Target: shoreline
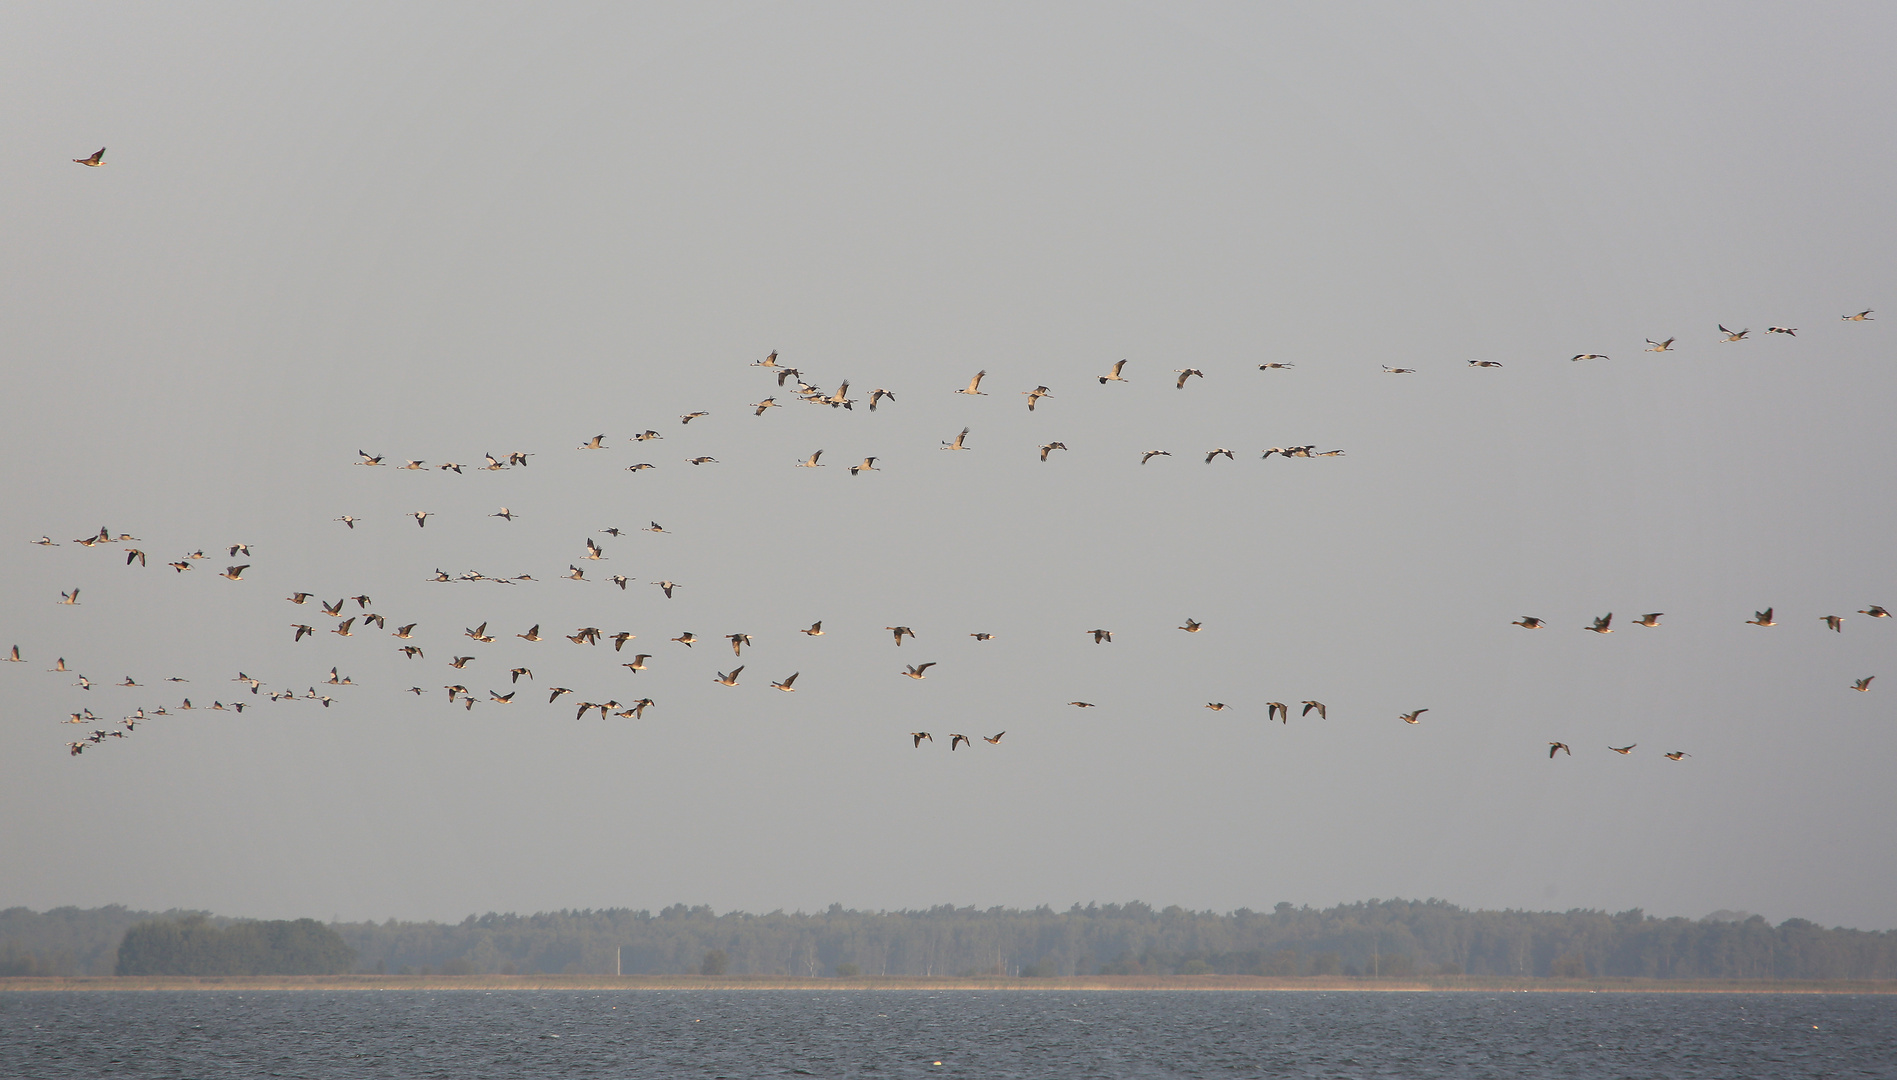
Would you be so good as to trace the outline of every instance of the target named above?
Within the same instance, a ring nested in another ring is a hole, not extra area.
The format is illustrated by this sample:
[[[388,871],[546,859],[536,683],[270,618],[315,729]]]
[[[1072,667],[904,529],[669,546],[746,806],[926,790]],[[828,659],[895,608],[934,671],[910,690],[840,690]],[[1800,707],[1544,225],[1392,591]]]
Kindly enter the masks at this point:
[[[1447,976],[1407,979],[1234,976],[1087,976],[1060,978],[921,977],[802,978],[782,976],[590,975],[574,974],[439,976],[362,975],[322,976],[88,976],[0,977],[0,993],[13,992],[312,991],[562,991],[672,990],[915,991],[1264,992],[1686,993],[1787,994],[1897,994],[1897,980],[1695,979],[1601,978],[1572,979]]]

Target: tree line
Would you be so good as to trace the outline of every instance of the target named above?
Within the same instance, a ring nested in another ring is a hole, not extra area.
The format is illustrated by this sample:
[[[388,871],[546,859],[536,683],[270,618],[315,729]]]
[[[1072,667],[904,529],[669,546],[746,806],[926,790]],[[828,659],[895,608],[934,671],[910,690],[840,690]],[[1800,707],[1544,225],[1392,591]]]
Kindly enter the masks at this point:
[[[1133,903],[1028,909],[955,907],[869,912],[832,905],[827,911],[758,914],[676,905],[658,911],[615,909],[470,916],[461,921],[264,924],[175,911],[156,920],[179,929],[132,929],[152,915],[117,909],[0,912],[0,974],[52,974],[125,969],[126,944],[138,958],[163,942],[210,941],[209,932],[280,925],[317,926],[333,934],[340,948],[300,938],[297,948],[360,971],[399,974],[613,973],[648,974],[971,976],[1044,977],[1099,974],[1396,977],[1450,974],[1559,977],[1897,979],[1897,932],[1827,928],[1796,918],[1772,926],[1760,917],[1657,918],[1641,912],[1470,910],[1439,900],[1374,900],[1322,909],[1280,903],[1271,911],[1210,912]],[[95,945],[115,928],[122,938],[107,963]],[[246,957],[254,946],[218,945]]]

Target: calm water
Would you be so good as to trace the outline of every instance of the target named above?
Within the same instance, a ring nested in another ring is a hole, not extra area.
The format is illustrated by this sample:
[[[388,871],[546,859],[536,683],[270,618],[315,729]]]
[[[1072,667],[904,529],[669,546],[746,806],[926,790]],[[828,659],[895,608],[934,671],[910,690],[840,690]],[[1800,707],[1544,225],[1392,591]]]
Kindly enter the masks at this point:
[[[1897,1077],[1897,998],[1868,996],[1305,993],[622,991],[598,992],[356,992],[0,993],[0,1077],[442,1077],[446,1078],[819,1077],[1639,1077],[1787,1078]]]

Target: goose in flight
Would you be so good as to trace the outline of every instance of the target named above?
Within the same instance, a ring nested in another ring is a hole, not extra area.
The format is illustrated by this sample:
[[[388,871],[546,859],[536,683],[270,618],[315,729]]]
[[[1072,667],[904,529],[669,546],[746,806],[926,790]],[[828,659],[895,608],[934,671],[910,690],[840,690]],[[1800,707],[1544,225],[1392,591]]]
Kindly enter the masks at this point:
[[[1085,632],[1092,635],[1095,643],[1111,643],[1112,639],[1112,632],[1109,630],[1096,628]]]
[[[979,385],[986,374],[985,369],[977,372],[966,388],[954,391],[961,394],[986,396],[985,392],[979,391]]]
[[[990,744],[998,744],[1005,733],[1005,730],[995,734],[994,736],[984,736],[983,740]]]
[[[677,583],[667,580],[651,582],[660,587],[667,599],[671,599],[673,594],[673,590],[680,587]]]
[[[1229,461],[1236,461],[1232,451],[1224,448],[1216,448],[1207,453],[1205,459],[1205,463],[1209,465],[1217,457],[1221,455],[1225,456]]]
[[[563,694],[569,694],[573,692],[570,688],[560,687],[551,687],[548,702],[550,704]]]
[[[711,415],[707,412],[703,411],[695,411],[681,416],[681,425],[687,425],[694,419]]]
[[[771,687],[786,692],[794,692],[793,684],[800,673],[795,672],[780,682],[772,682]]]
[[[417,511],[407,515],[412,517],[417,521],[418,527],[425,528],[425,524],[427,517],[434,516],[433,512],[421,512]]]
[[[1046,386],[1042,385],[1028,391],[1020,392],[1029,397],[1028,408],[1030,412],[1034,412],[1039,399],[1052,395]]]
[[[16,644],[11,647],[11,651],[9,656],[5,658],[5,662],[12,662],[16,663],[23,662],[18,646]]]
[[[1747,624],[1763,627],[1769,627],[1777,625],[1773,618],[1773,608],[1769,607],[1763,611],[1755,612],[1754,619],[1746,620]]]
[[[1852,688],[1861,692],[1868,692],[1871,683],[1876,676],[1871,676],[1855,680]]]
[[[972,740],[964,734],[950,733],[951,745],[951,751],[956,750],[960,744],[968,744],[972,746]]]
[[[625,667],[629,670],[635,672],[646,670],[645,660],[651,658],[652,654],[646,654],[640,653],[635,655],[633,661],[629,662],[622,662],[621,666]]]
[[[1414,725],[1419,723],[1420,714],[1430,710],[1425,708],[1423,709],[1418,709],[1408,713],[1400,714],[1399,718],[1406,723]]]
[[[822,620],[814,622],[809,628],[798,632],[810,636],[822,636],[824,632],[822,629]]]
[[[1303,707],[1300,714],[1301,716],[1308,715],[1311,711],[1316,710],[1321,720],[1327,719],[1327,713],[1326,706],[1321,702],[1313,700],[1305,700],[1301,702]]]
[[[1669,752],[1663,755],[1670,760],[1678,761],[1687,756],[1692,756],[1685,752],[1676,751],[1674,752]]]
[[[353,636],[351,629],[355,620],[355,616],[344,620],[336,626],[329,631],[340,636]]]
[[[1798,328],[1793,328],[1773,326],[1768,326],[1766,332],[1769,334],[1780,334],[1788,336],[1795,336]]]
[[[822,467],[819,461],[819,459],[824,451],[820,449],[811,454],[808,459],[798,463],[798,467]]]
[[[1877,605],[1872,605],[1865,609],[1860,609],[1859,613],[1874,618],[1886,618],[1891,617],[1890,612],[1881,606]]]
[[[426,657],[423,649],[417,646],[399,646],[399,650],[404,654],[406,658],[411,660]]]
[[[667,533],[667,530],[655,521],[650,521],[648,526],[641,530],[656,533]]]
[[[218,576],[223,577],[232,581],[238,581],[245,570],[248,569],[250,564],[227,566],[226,571]]]
[[[1875,321],[1870,319],[1873,309],[1867,309],[1854,315],[1847,315],[1841,316],[1843,321]]]
[[[1114,364],[1108,374],[1097,377],[1100,384],[1104,385],[1110,381],[1130,381],[1123,378],[1122,370],[1128,361],[1123,359]]]
[[[1045,444],[1040,447],[1040,460],[1045,463],[1048,459],[1048,455],[1054,450],[1066,450],[1068,449],[1063,442],[1058,441]]]
[[[769,353],[767,357],[760,361],[754,361],[750,366],[773,368],[777,366],[778,351],[774,350]]]
[[[1089,708],[1096,707],[1094,703],[1079,701],[1070,701],[1068,705],[1079,708]]]
[[[1566,744],[1562,742],[1549,742],[1549,758],[1553,759],[1558,752],[1565,752],[1572,756],[1571,748]]]
[[[752,406],[755,410],[754,415],[761,417],[768,408],[781,408],[773,396],[766,398]]]
[[[680,635],[669,640],[691,647],[698,639],[691,631],[687,630]]]
[[[495,703],[507,704],[511,702],[514,696],[517,691],[511,691],[503,696],[490,688],[490,702]]]
[[[719,672],[714,681],[726,686],[733,686],[737,685],[738,678],[745,666],[740,665],[728,673],[723,672]]]
[[[1719,323],[1718,328],[1721,333],[1726,335],[1723,340],[1726,342],[1737,342],[1745,339],[1749,333],[1749,329],[1737,331],[1732,331]]]
[[[707,455],[689,458],[687,462],[696,466],[709,463],[718,463],[717,458]]]
[[[601,449],[605,448],[603,442],[605,435],[602,433],[593,437],[579,447],[579,449]],[[487,459],[493,467],[499,468],[499,462],[490,455]]]
[[[70,593],[63,591],[60,594],[62,599],[56,603],[61,605],[72,606],[79,604],[80,589],[76,587]]]
[[[1637,745],[1637,744],[1630,744],[1624,747],[1608,747],[1611,751],[1624,756],[1629,755]]]
[[[734,656],[741,655],[741,648],[752,643],[749,634],[737,633],[726,635],[727,640],[730,642],[734,652]]]
[[[1650,628],[1655,628],[1661,625],[1659,620],[1665,613],[1646,613],[1641,618],[1634,620],[1634,624]]]
[[[1176,389],[1183,389],[1189,378],[1197,376],[1203,379],[1204,375],[1203,371],[1195,368],[1186,368],[1184,369],[1175,369],[1175,373],[1179,376],[1176,382]]]
[[[129,565],[136,559],[142,567],[147,565],[145,552],[139,549],[132,548],[126,550],[127,554],[125,565]]]
[[[1671,337],[1661,342],[1657,342],[1652,339],[1645,339],[1649,347],[1644,351],[1660,352],[1672,351],[1671,346],[1676,339]]]
[[[450,666],[457,669],[464,669],[466,663],[476,659],[476,657],[470,656],[456,656],[451,659]]]
[[[649,429],[643,432],[633,435],[634,441],[641,442],[665,438],[662,434],[654,430]]]
[[[1160,456],[1172,456],[1169,451],[1157,450],[1148,450],[1142,455],[1141,464],[1143,465],[1150,461],[1153,457]]]
[[[926,740],[933,742],[932,734],[923,730],[922,732],[910,732],[914,747],[919,748],[920,742]]]
[[[1612,359],[1608,356],[1603,354],[1589,354],[1578,354],[1572,357],[1570,361],[1603,360]]]
[[[1527,629],[1540,629],[1546,626],[1545,620],[1531,616],[1524,616],[1519,620],[1511,622],[1511,625],[1515,625]]]
[[[100,167],[104,165],[103,157],[106,152],[104,146],[87,158],[77,159],[71,159],[76,163],[91,167]]]
[[[1200,632],[1202,624],[1198,621],[1188,617],[1185,625],[1175,628],[1190,633]]]
[[[627,641],[636,637],[633,633],[623,631],[610,636],[615,648],[615,652],[623,651],[623,646]],[[748,637],[745,643],[749,644]]]
[[[483,622],[476,628],[464,630],[464,635],[475,641],[485,643],[492,643],[495,639],[486,633],[487,623]]]
[[[1481,368],[1501,368],[1503,365],[1499,362],[1474,359],[1470,359],[1468,362],[1470,366]]]
[[[992,640],[994,636],[992,633],[984,632],[975,632],[968,635],[980,642]]]
[[[1223,711],[1229,707],[1223,702],[1208,702],[1204,707],[1209,710],[1216,711]]]
[[[347,598],[341,598],[333,604],[329,602],[319,600],[319,605],[324,614],[340,618],[345,603]]]
[[[1612,615],[1611,612],[1603,616],[1595,618],[1592,625],[1584,628],[1601,634],[1612,633],[1611,625]]]
[[[1417,369],[1401,367],[1393,367],[1386,365],[1382,365],[1382,370],[1386,373],[1396,374],[1415,373]]]
[[[1268,362],[1258,366],[1258,370],[1290,369],[1296,367],[1295,363]]]
[[[349,528],[353,530],[355,523],[363,519],[346,514],[333,520],[343,522]]]
[[[964,444],[967,435],[970,429],[966,426],[952,442],[944,441],[941,448],[948,450],[964,450],[968,449]]]
[[[43,535],[40,539],[30,543],[40,546],[61,546],[57,542],[51,541],[49,536]]]
[[[510,522],[515,516],[508,507],[502,506],[499,511],[487,516],[501,518]]]
[[[1285,703],[1273,701],[1267,703],[1268,709],[1267,722],[1272,718],[1276,717],[1281,719],[1281,723],[1288,724],[1288,707]]]
[[[534,624],[526,633],[514,635],[518,638],[531,642],[537,642],[542,640],[539,634],[540,624]],[[406,631],[412,630],[414,624],[402,628],[396,636],[407,637]]]
[[[902,643],[902,638],[906,635],[912,639],[916,636],[911,628],[905,626],[886,626],[885,629],[891,631],[894,636],[895,643],[899,648]]]
[[[881,471],[872,464],[879,458],[872,456],[864,459],[860,465],[850,467],[849,471],[852,476],[858,475],[863,472],[872,471]]]
[[[1836,615],[1827,615],[1819,617],[1832,631],[1841,633],[1843,617]]]
[[[936,662],[926,662],[919,665],[906,665],[906,670],[901,673],[913,679],[919,680],[925,678],[925,674],[927,667],[936,666]]]
[[[292,624],[295,632],[293,639],[293,643],[300,641],[304,637],[314,633],[314,627],[304,624]]]

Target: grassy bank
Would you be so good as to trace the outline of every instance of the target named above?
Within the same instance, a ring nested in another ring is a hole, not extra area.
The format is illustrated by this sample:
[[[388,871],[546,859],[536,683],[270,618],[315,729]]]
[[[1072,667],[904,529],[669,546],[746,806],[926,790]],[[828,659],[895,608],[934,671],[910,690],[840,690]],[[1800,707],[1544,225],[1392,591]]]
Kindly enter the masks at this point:
[[[803,978],[776,976],[626,976],[542,975],[406,976],[373,975],[185,977],[145,976],[23,977],[0,978],[0,991],[323,991],[346,990],[728,990],[751,989],[831,991],[891,990],[1134,991],[1275,991],[1647,993],[1897,993],[1897,980],[1706,980],[1497,978],[1474,976],[1444,976],[1402,980],[1316,977],[1282,978],[1243,976],[1092,976],[1065,978],[907,978],[903,977]]]

